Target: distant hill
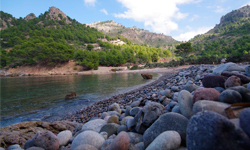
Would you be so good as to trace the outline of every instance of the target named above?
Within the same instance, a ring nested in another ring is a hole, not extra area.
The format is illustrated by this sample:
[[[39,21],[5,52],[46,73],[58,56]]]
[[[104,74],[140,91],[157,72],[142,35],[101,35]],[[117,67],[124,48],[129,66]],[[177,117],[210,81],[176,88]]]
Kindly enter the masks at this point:
[[[142,45],[146,45],[156,47],[166,48],[175,44],[179,43],[181,43],[177,41],[170,36],[168,36],[161,34],[153,33],[146,30],[140,29],[136,27],[127,28],[124,26],[111,20],[112,21],[98,22],[97,22],[89,24],[88,25],[95,28],[99,31],[101,31],[106,34],[115,37],[121,35],[136,44]]]
[[[236,56],[241,56],[246,54],[250,54],[250,6],[248,5],[243,7],[226,14],[226,15],[221,17],[220,23],[216,25],[213,29],[204,34],[198,35],[189,41],[193,43],[194,49],[196,53],[196,54],[204,56],[219,56],[223,57]]]

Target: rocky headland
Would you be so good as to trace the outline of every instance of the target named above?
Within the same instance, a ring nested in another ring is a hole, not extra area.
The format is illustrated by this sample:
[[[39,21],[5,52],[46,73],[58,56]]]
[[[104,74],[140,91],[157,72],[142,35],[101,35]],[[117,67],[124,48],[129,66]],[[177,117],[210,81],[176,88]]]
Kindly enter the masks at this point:
[[[57,149],[64,150],[68,149],[75,150],[137,150],[174,149],[183,150],[187,149],[194,150],[226,150],[230,149],[245,150],[250,149],[250,110],[249,106],[250,100],[250,66],[241,64],[227,63],[219,66],[213,65],[198,65],[183,69],[176,73],[169,73],[164,75],[154,82],[138,89],[124,94],[114,96],[106,100],[98,102],[93,105],[79,110],[74,114],[70,114],[61,120],[55,121],[49,119],[38,122],[25,122],[1,128],[0,136],[1,140],[1,146],[10,149],[44,149],[53,150]]]

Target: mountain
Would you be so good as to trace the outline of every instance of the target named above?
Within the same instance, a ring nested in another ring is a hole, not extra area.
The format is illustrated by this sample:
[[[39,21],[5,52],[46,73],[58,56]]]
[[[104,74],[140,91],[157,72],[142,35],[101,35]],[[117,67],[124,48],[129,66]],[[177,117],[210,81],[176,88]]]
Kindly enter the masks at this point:
[[[87,68],[88,69],[97,69],[98,65],[113,66],[121,65],[127,63],[143,63],[156,62],[161,58],[171,57],[171,52],[168,50],[163,50],[159,48],[138,45],[134,45],[126,38],[120,35],[116,37],[111,37],[101,32],[96,29],[80,23],[74,19],[72,19],[61,11],[61,10],[55,7],[48,8],[50,9],[37,17],[32,13],[28,14],[26,17],[15,18],[10,14],[1,11],[1,32],[1,37],[0,58],[1,56],[0,68],[13,68],[24,65],[36,65],[51,66],[69,62],[69,60],[74,60],[77,64]]]
[[[130,40],[133,43],[141,45],[145,45],[145,44],[149,46],[167,48],[165,47],[171,46],[174,44],[180,43],[174,39],[170,36],[168,36],[161,34],[153,33],[146,30],[140,29],[136,27],[127,28],[124,26],[111,20],[112,21],[98,22],[88,24],[88,26],[96,28],[99,31],[101,31],[106,34],[115,37],[121,35],[126,38]]]
[[[243,7],[226,14],[226,15],[221,17],[220,22],[220,23],[216,25],[213,29],[204,34],[198,35],[193,38],[188,42],[192,42],[196,54],[204,56],[214,56],[218,57],[241,56],[246,54],[250,54],[250,6],[248,5]]]

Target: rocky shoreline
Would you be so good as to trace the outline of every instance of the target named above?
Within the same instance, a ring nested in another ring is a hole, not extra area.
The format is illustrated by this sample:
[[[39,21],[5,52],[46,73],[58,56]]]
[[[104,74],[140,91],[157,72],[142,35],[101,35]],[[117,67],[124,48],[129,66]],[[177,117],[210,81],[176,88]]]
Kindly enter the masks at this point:
[[[169,73],[162,76],[157,80],[136,90],[127,93],[114,96],[109,99],[98,102],[91,106],[81,109],[74,114],[70,114],[61,120],[49,123],[45,122],[34,122],[22,123],[1,128],[1,146],[10,149],[55,149],[88,150],[105,149],[113,150],[117,149],[124,150],[131,150],[176,149],[181,150],[190,149],[194,150],[213,149],[250,149],[250,108],[245,108],[250,101],[250,66],[242,66],[232,63],[227,63],[219,66],[211,65],[199,65],[180,70],[176,73]],[[243,104],[245,105],[239,109],[235,109],[231,108],[232,104]],[[228,115],[227,108],[229,108],[233,111],[229,111],[233,116]],[[24,129],[26,132],[19,132]],[[46,119],[42,121],[52,121]],[[15,136],[12,134],[16,132]]]

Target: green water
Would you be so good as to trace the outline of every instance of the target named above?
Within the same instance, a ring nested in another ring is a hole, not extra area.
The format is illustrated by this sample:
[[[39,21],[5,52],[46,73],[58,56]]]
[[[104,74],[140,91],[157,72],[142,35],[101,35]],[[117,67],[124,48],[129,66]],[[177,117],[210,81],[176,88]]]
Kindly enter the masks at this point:
[[[128,91],[139,86],[139,85],[146,84],[150,80],[143,80],[139,73],[119,73],[115,74],[87,75],[65,76],[57,76],[35,77],[2,78],[1,79],[1,125],[4,126],[10,124],[33,119],[36,117],[40,118],[42,114],[45,115],[51,113],[52,110],[56,111],[57,108],[59,112],[60,111],[66,111],[65,108],[79,109],[80,106],[88,105],[100,100],[111,96],[117,94]],[[75,91],[79,98],[72,100],[64,100],[65,95],[71,92],[71,91]],[[160,75],[154,74],[154,80]],[[89,99],[91,102],[87,102],[81,99]],[[32,116],[28,116],[31,114],[36,114]]]

